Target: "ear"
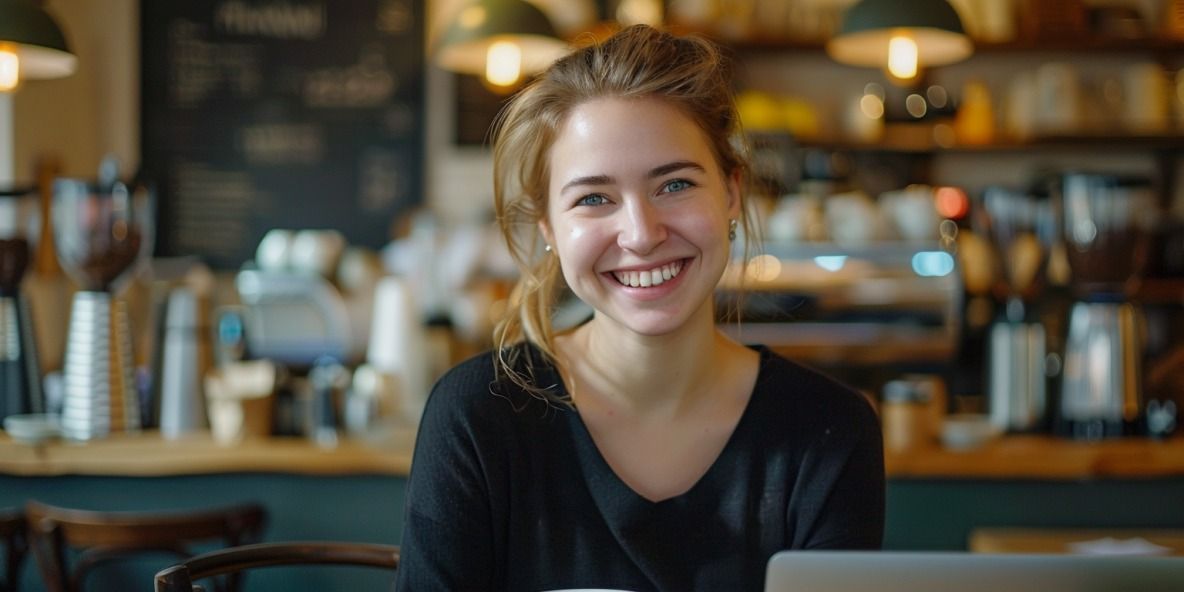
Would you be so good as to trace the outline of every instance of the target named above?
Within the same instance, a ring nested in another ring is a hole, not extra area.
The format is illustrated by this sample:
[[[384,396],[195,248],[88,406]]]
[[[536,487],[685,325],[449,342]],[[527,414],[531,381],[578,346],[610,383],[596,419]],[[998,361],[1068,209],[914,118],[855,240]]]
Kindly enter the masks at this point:
[[[730,218],[739,219],[741,212],[742,203],[741,196],[742,174],[740,169],[736,168],[728,177],[726,184],[728,213]]]
[[[537,227],[544,240],[547,245],[554,245],[554,237],[552,231],[545,216],[537,222]]]

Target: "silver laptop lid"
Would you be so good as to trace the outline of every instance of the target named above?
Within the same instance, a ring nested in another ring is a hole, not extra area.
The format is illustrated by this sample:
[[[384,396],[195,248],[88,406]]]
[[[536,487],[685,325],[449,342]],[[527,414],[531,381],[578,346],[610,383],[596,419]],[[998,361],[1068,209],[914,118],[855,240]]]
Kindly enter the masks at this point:
[[[1184,557],[1053,555],[1021,554],[982,554],[947,552],[863,552],[783,551],[773,556],[768,565],[765,592],[1113,592],[1184,592]]]

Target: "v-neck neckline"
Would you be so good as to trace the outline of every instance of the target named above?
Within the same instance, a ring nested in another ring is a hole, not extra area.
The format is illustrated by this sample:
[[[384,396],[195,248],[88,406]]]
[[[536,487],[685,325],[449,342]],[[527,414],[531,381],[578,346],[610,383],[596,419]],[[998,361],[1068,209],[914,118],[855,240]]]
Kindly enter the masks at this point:
[[[754,412],[755,402],[769,353],[766,347],[757,345],[749,347],[759,354],[757,375],[744,408],[720,451],[707,468],[685,492],[659,500],[652,500],[639,493],[616,472],[606,458],[593,437],[577,407],[573,407],[568,416],[576,446],[586,478],[595,489],[604,488],[613,493],[613,499],[631,502],[645,508],[655,508],[684,503],[694,498],[696,492],[714,479],[733,452],[739,437],[747,431],[747,426],[754,420],[750,417]],[[556,375],[556,384],[567,394],[563,381],[559,379],[557,371],[551,369]]]

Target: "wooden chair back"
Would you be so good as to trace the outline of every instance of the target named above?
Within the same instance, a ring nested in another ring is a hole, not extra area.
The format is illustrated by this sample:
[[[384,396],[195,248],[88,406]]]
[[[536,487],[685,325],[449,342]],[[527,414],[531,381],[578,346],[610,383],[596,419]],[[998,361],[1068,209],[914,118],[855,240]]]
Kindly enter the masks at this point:
[[[48,592],[81,592],[84,588],[86,577],[97,565],[149,553],[168,553],[182,558],[194,555],[193,545],[212,542],[229,547],[260,541],[268,514],[263,506],[253,503],[189,511],[147,512],[107,512],[63,508],[32,501],[25,506],[30,542]],[[238,578],[229,578],[217,586],[231,592],[238,589]]]
[[[397,570],[399,562],[399,547],[394,545],[348,542],[305,541],[301,542],[282,542],[254,544],[217,550],[193,557],[179,564],[166,568],[155,575],[155,592],[193,592],[203,588],[194,585],[194,581],[210,577],[240,573],[244,570],[262,567],[286,565],[347,565]]]
[[[3,576],[0,580],[0,592],[17,592],[20,582],[20,576],[22,563],[27,550],[26,525],[24,515],[18,510],[6,509],[0,511],[0,541],[2,541],[5,555],[5,570]]]

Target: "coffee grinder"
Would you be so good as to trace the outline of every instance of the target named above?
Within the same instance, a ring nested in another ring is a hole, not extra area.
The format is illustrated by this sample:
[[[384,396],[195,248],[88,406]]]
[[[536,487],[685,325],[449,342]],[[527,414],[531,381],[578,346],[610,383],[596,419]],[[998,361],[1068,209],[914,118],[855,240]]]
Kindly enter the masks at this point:
[[[1110,174],[1068,173],[1061,178],[1060,188],[1063,217],[1062,229],[1075,300],[1069,318],[1060,406],[1055,431],[1074,438],[1093,440],[1133,433],[1142,412],[1142,363],[1144,335],[1142,315],[1130,297],[1137,284],[1148,251],[1151,233],[1158,211],[1155,193],[1148,179]]]
[[[0,421],[10,415],[44,412],[40,370],[33,327],[27,300],[21,293],[21,282],[29,264],[39,228],[37,224],[39,208],[38,196],[34,191],[0,191]]]
[[[1004,304],[1002,312],[992,325],[989,336],[988,381],[990,422],[998,429],[1014,432],[1040,431],[1046,427],[1047,412],[1045,367],[1046,341],[1045,329],[1035,314],[1034,304],[1043,287],[1048,255],[1056,229],[1053,210],[1049,199],[1001,187],[990,187],[983,193],[983,207],[989,226],[989,234],[996,248],[1003,280],[1000,291]]]
[[[55,181],[53,207],[55,244],[60,264],[80,288],[74,295],[71,309],[64,364],[65,389],[61,421],[62,434],[69,439],[86,440],[103,437],[113,432],[140,430],[139,398],[133,380],[131,338],[126,303],[116,296],[149,252],[153,239],[153,203],[151,190],[146,185],[123,183],[109,174],[97,184],[78,179],[59,178]]]

